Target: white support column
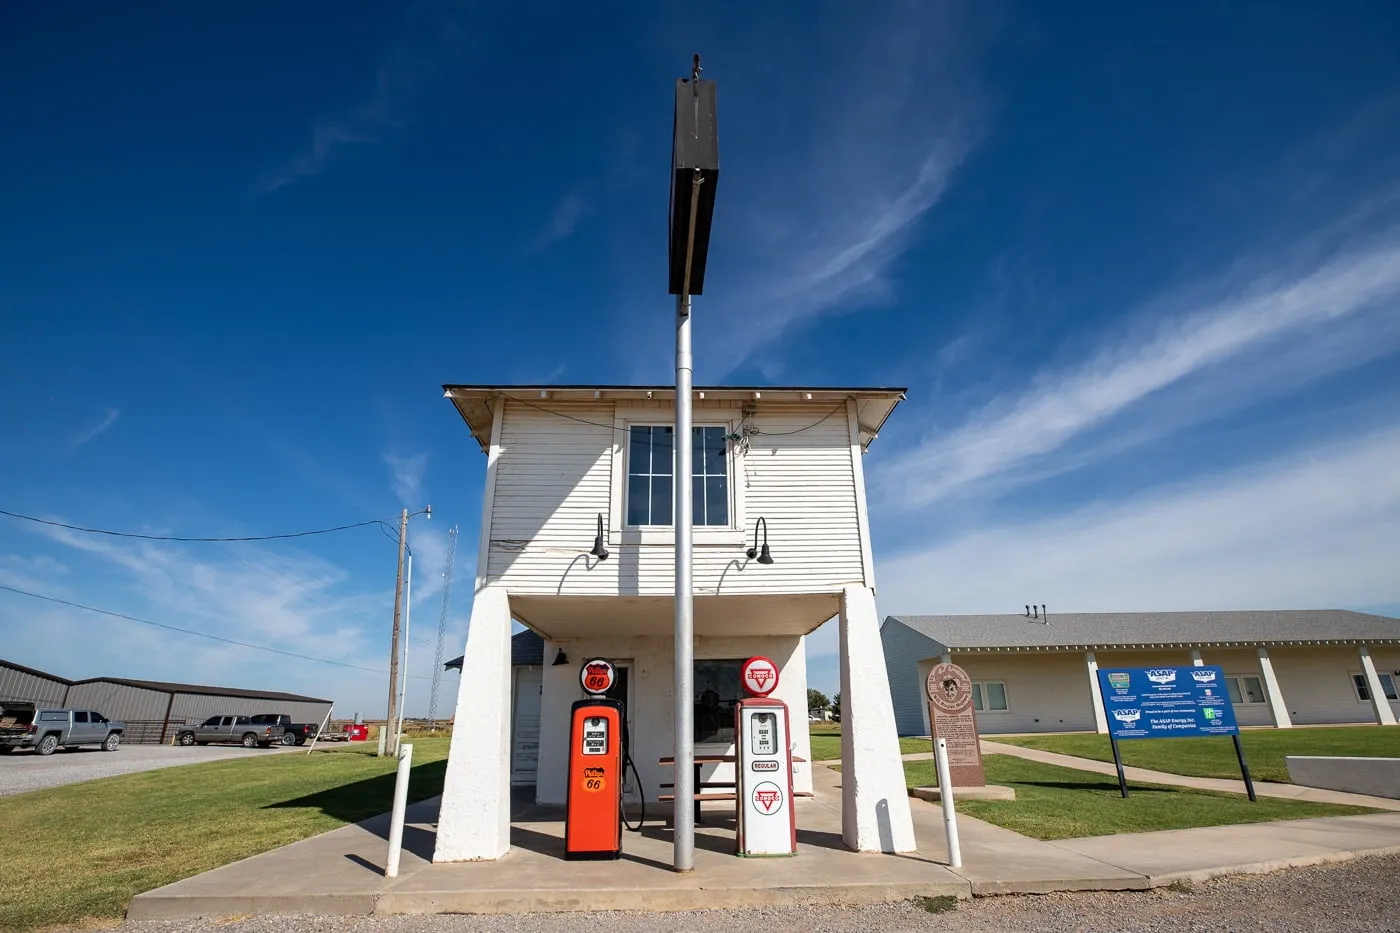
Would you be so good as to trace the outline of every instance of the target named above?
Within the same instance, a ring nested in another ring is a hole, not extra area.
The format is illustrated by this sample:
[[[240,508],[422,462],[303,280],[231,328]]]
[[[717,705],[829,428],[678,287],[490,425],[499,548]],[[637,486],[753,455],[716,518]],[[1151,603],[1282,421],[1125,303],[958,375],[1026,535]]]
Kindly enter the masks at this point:
[[[843,842],[851,850],[892,853],[917,850],[873,592],[865,586],[846,586],[843,591],[840,618],[840,647],[842,706],[842,814]]]
[[[476,592],[471,613],[436,838],[433,862],[496,860],[509,851],[510,817],[511,668],[510,663],[511,619],[507,591],[501,586],[488,586]]]
[[[1201,651],[1195,647],[1191,651],[1192,666],[1204,666],[1204,662],[1202,656]]]
[[[1390,702],[1386,697],[1373,660],[1369,652],[1368,646],[1362,645],[1359,649],[1359,654],[1368,692],[1373,708],[1377,723],[1381,725],[1396,725],[1396,719],[1390,706]]]
[[[1271,709],[1276,728],[1291,728],[1293,724],[1275,674],[1267,648],[1259,647],[1258,654],[1262,678]]]
[[[1098,664],[1094,652],[1086,652],[1085,657],[1087,670],[1091,693],[1091,700],[1093,708],[1096,732],[1100,734],[1108,734],[1109,730],[1103,702],[1101,688],[1098,677]]]

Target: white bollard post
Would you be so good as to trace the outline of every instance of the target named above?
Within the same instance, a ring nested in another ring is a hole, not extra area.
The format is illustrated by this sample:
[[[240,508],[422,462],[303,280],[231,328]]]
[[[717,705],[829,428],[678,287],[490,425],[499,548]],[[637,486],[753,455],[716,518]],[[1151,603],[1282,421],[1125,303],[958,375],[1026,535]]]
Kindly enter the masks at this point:
[[[935,760],[949,856],[950,867],[959,868],[962,864],[959,839],[954,806],[953,791],[947,752],[946,738],[936,738],[935,743]]]
[[[397,877],[399,870],[410,771],[411,767],[413,744],[405,744],[400,746],[397,775],[394,794],[389,837],[389,848],[385,876],[389,878]]]

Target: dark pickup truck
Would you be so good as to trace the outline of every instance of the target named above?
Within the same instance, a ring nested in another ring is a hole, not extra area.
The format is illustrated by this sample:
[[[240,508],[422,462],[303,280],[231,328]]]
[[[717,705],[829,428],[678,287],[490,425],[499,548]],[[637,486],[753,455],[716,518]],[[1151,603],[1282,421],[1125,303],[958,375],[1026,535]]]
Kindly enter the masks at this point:
[[[257,725],[280,726],[282,730],[280,741],[283,746],[302,745],[317,735],[318,731],[318,724],[312,723],[293,723],[290,716],[285,714],[259,714],[250,718]]]

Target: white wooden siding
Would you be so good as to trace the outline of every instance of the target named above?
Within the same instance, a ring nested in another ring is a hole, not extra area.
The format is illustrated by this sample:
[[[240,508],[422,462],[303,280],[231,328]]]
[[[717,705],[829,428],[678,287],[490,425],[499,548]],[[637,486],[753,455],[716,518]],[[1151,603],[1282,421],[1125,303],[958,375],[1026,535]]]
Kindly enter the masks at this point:
[[[613,425],[616,409],[612,403],[553,403],[543,400],[538,405],[507,401],[503,407],[501,441],[490,520],[488,582],[503,582],[512,593],[563,595],[665,595],[673,591],[674,552],[670,544],[628,544],[613,517],[624,514],[614,483],[614,459],[622,462],[625,436]],[[760,407],[751,422],[764,432],[751,437],[747,455],[736,459],[729,476],[739,503],[733,512],[747,521],[717,541],[697,540],[693,561],[698,594],[807,593],[839,591],[843,585],[864,582],[858,502],[849,448],[849,418],[844,406],[834,412],[825,405],[769,405]],[[757,517],[766,517],[775,564],[739,571]],[[600,563],[584,556],[592,546],[599,513],[609,526],[610,559]],[[695,422],[730,418],[740,409],[736,403],[696,402]],[[672,419],[670,404],[655,403],[656,424]],[[647,408],[629,402],[629,412]]]
[[[938,656],[940,650],[936,642],[892,618],[887,618],[880,630],[897,730],[900,736],[928,735],[922,672],[925,668],[919,662]]]
[[[979,731],[983,735],[1024,732],[1095,731],[1095,721],[1085,659],[1082,653],[989,656],[977,655],[960,655],[956,650],[952,652],[952,661],[962,667],[973,681],[998,681],[1005,682],[1009,709],[1005,711],[982,711],[975,714]],[[1116,663],[1100,653],[1098,657],[1101,670]]]

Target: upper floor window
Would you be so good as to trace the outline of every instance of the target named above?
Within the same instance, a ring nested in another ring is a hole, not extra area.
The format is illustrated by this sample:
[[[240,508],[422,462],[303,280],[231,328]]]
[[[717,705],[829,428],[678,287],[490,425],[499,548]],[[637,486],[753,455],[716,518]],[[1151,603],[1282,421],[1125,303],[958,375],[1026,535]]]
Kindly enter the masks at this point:
[[[628,432],[628,449],[626,503],[627,526],[670,526],[673,522],[674,482],[674,429],[668,425],[631,425]],[[694,525],[728,527],[730,523],[728,458],[725,426],[694,426],[693,430],[692,465],[692,498]]]

